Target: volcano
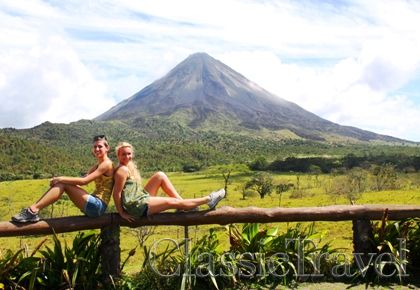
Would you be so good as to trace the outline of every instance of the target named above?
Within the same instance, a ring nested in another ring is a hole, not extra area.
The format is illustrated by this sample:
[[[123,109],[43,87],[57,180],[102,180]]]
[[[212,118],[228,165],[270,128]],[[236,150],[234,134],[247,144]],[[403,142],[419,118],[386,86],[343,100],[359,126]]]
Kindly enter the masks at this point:
[[[141,126],[146,119],[161,119],[186,126],[195,130],[212,130],[216,131],[252,134],[270,134],[282,138],[291,138],[324,141],[359,141],[368,142],[373,141],[398,142],[402,140],[392,137],[378,134],[353,127],[336,124],[320,117],[304,109],[298,105],[269,92],[226,65],[205,53],[194,53],[176,66],[163,77],[157,80],[96,118],[100,121],[119,120],[134,126]]]

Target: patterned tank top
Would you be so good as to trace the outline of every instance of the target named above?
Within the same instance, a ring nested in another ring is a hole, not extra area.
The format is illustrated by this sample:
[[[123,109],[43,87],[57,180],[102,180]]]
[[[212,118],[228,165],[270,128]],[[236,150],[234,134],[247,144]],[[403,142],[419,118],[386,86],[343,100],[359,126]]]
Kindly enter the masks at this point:
[[[96,179],[95,180],[95,190],[92,194],[99,198],[103,201],[108,205],[109,201],[110,201],[111,195],[113,188],[114,182],[113,175],[108,176],[102,175]]]

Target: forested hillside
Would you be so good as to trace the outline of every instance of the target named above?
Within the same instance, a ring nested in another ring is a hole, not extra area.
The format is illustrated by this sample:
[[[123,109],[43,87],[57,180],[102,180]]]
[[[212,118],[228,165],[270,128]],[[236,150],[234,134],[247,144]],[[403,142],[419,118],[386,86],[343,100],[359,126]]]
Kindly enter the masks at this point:
[[[33,128],[20,130],[12,129],[0,129],[0,180],[6,180],[48,177],[54,175],[82,175],[94,161],[90,153],[91,137],[98,134],[106,134],[109,138],[112,148],[116,147],[118,141],[128,141],[134,144],[136,149],[138,165],[144,171],[164,170],[169,171],[175,171],[180,170],[191,171],[215,164],[242,163],[250,164],[261,158],[271,162],[275,160],[281,160],[287,157],[302,157],[309,156],[340,157],[350,154],[361,156],[393,155],[400,154],[407,156],[420,156],[420,147],[415,145],[405,146],[376,145],[368,144],[330,144],[321,142],[298,140],[275,140],[268,137],[254,137],[247,135],[220,133],[213,131],[198,131],[178,124],[157,119],[139,120],[135,130],[120,121],[95,121],[83,120],[67,124],[55,124],[47,122]],[[115,160],[113,149],[110,156]]]

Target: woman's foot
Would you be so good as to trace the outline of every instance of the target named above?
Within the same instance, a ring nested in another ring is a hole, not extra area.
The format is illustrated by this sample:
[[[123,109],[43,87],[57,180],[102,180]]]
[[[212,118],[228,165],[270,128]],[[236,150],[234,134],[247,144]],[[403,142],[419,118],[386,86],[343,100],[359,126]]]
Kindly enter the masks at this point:
[[[21,210],[21,212],[12,217],[12,221],[15,222],[21,223],[34,222],[38,222],[40,219],[38,213],[34,213],[29,207]]]
[[[212,192],[209,196],[210,200],[207,204],[209,208],[210,209],[214,209],[219,202],[225,197],[225,193],[226,194],[224,189],[220,189],[220,190]]]

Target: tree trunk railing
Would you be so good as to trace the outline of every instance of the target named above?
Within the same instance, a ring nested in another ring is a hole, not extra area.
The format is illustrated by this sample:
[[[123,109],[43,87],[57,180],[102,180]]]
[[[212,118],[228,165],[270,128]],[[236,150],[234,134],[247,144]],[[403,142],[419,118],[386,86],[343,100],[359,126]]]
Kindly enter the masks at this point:
[[[225,206],[216,210],[178,213],[166,212],[139,219],[132,223],[122,219],[117,213],[111,213],[95,218],[91,218],[83,216],[73,216],[58,218],[45,219],[35,223],[18,224],[11,222],[0,222],[0,237],[39,235],[79,231],[93,229],[101,229],[102,242],[104,246],[103,259],[107,264],[102,266],[106,272],[104,275],[119,276],[120,251],[119,242],[119,226],[138,227],[152,225],[161,225],[184,226],[186,235],[188,231],[188,226],[210,224],[256,223],[291,222],[329,221],[353,221],[353,242],[355,246],[354,251],[358,252],[357,244],[366,245],[366,237],[371,233],[370,220],[382,220],[385,214],[388,220],[397,220],[420,217],[420,206],[394,205],[336,205],[334,206],[286,208],[259,208],[255,207],[237,208]]]
[[[19,224],[11,222],[0,222],[0,237],[36,235],[71,232],[83,230],[98,229],[113,224],[130,227],[137,227],[149,225],[163,225],[186,226],[210,224],[253,223],[292,222],[315,221],[339,221],[362,220],[381,220],[384,214],[385,210],[388,210],[387,220],[400,220],[406,218],[420,217],[420,206],[374,205],[334,205],[336,206],[312,207],[284,208],[260,208],[254,207],[236,208],[225,206],[216,210],[208,211],[177,213],[166,212],[143,218],[138,219],[134,222],[130,223],[120,218],[118,214],[114,213],[106,214],[100,217],[95,218],[91,218],[83,216],[73,216],[47,219],[34,223]]]

